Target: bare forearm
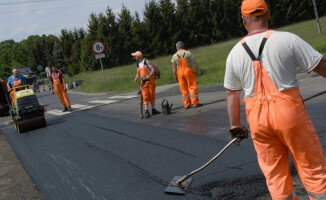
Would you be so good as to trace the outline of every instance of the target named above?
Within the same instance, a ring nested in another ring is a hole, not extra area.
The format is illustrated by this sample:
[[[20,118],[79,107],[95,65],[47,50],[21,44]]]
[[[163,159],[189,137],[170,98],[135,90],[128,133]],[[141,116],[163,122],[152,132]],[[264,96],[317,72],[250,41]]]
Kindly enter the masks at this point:
[[[230,127],[233,128],[240,126],[240,92],[242,91],[235,91],[227,90],[227,106],[229,118],[230,123]]]
[[[324,56],[323,58],[315,68],[313,71],[326,78],[326,59]]]

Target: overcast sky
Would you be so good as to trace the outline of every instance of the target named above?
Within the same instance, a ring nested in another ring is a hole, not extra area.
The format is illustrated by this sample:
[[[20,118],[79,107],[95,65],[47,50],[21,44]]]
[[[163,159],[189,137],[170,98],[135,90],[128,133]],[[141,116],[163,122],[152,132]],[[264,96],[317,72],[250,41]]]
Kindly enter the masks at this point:
[[[123,4],[130,10],[133,15],[136,10],[141,16],[146,0],[0,0],[0,41],[9,39],[13,39],[17,42],[27,38],[30,35],[53,34],[57,36],[60,34],[60,30],[65,28],[70,29],[83,27],[87,27],[88,20],[90,13],[94,12],[95,13],[104,12],[108,6],[117,13],[119,11]]]

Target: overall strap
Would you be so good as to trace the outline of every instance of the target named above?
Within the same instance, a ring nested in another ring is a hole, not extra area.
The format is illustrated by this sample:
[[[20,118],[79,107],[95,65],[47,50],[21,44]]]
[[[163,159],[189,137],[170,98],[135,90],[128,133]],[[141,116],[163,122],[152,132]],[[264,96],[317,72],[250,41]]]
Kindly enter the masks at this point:
[[[146,58],[144,58],[144,65],[148,71],[150,73],[151,73],[151,69],[149,67],[146,62]]]
[[[250,49],[245,40],[245,38],[244,38],[240,41],[243,46],[253,61],[259,61],[261,57],[261,55],[267,40],[274,31],[272,30],[271,30],[267,32],[263,39],[259,48],[259,53],[257,59],[251,50]]]

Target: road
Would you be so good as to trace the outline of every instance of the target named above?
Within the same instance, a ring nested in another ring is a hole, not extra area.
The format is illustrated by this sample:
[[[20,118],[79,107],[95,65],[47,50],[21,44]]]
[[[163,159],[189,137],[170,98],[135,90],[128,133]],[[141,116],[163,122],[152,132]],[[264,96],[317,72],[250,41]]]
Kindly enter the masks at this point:
[[[173,113],[167,116],[160,114],[147,119],[139,119],[137,112],[137,99],[133,93],[123,94],[106,94],[88,95],[76,93],[69,93],[75,111],[63,114],[57,97],[45,92],[38,93],[38,100],[44,102],[48,111],[46,114],[48,127],[36,130],[23,134],[17,133],[9,122],[9,118],[5,118],[1,123],[2,130],[30,176],[46,199],[99,199],[118,200],[145,199],[154,200],[165,199],[270,199],[264,178],[258,166],[256,155],[251,139],[243,141],[240,146],[232,145],[225,153],[206,169],[193,176],[194,181],[186,196],[165,195],[164,190],[174,176],[182,176],[206,163],[209,159],[219,152],[230,140],[227,130],[229,126],[226,109],[225,91],[222,87],[200,88],[200,100],[203,106],[198,108],[185,110],[182,106],[178,87],[169,87],[157,94],[158,107],[160,111],[160,103],[165,98],[174,104],[172,109]],[[306,107],[319,135],[325,154],[326,146],[326,93],[306,102]],[[320,77],[313,75],[300,75],[300,80],[302,96],[306,98],[325,90],[326,81]],[[296,172],[291,161],[291,170],[297,194],[304,199],[308,199]],[[245,117],[242,104],[242,120],[245,125]]]

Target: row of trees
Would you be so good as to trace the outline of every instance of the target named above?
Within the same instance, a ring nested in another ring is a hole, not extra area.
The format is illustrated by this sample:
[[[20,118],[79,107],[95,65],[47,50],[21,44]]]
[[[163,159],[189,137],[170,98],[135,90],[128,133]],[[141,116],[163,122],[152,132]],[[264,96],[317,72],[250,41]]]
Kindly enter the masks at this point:
[[[60,36],[48,35],[33,35],[20,42],[16,42],[12,40],[8,40],[0,42],[0,77],[5,77],[9,75],[12,68],[31,67],[35,72],[38,65],[49,66],[55,65],[59,67],[66,73],[73,75],[83,71],[99,70],[100,66],[91,49],[92,43],[97,40],[103,41],[106,45],[106,57],[103,61],[106,68],[127,64],[133,62],[130,53],[139,49],[148,57],[154,57],[169,54],[175,51],[175,43],[179,40],[185,41],[187,48],[210,44],[244,35],[245,31],[241,19],[240,7],[242,0],[175,0],[176,4],[170,0],[150,0],[144,6],[142,20],[137,12],[133,14],[123,5],[120,14],[115,14],[109,6],[105,13],[90,14],[87,30],[75,28],[74,30],[61,30]],[[271,28],[275,28],[296,22],[315,18],[311,0],[281,0],[275,1],[267,0],[272,17],[270,24]],[[326,15],[326,0],[316,0],[320,16]]]

